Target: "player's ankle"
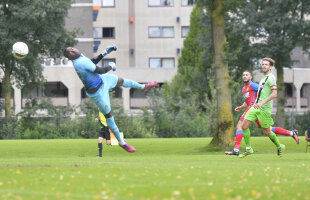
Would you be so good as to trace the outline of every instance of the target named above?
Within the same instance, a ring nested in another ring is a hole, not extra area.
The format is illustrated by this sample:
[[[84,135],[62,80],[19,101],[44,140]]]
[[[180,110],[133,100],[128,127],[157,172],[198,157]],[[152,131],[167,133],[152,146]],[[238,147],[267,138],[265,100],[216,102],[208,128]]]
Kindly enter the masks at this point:
[[[239,149],[234,148],[235,153],[236,152],[239,152]]]

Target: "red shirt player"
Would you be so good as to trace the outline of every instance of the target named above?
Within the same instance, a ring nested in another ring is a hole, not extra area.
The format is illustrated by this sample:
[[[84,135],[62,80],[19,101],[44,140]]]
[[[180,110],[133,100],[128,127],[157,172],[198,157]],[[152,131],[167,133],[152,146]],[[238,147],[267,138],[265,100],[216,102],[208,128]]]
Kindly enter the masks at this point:
[[[251,81],[252,80],[252,76],[250,72],[248,71],[244,71],[242,77],[243,81],[245,85],[242,89],[242,93],[244,98],[244,102],[242,105],[235,108],[235,111],[238,112],[243,109],[246,108],[245,112],[243,114],[237,124],[236,128],[236,132],[235,145],[233,150],[225,152],[225,154],[230,155],[234,155],[238,156],[239,154],[240,145],[243,135],[242,125],[244,120],[244,118],[247,112],[251,107],[254,103],[256,99],[259,86],[260,85],[256,83]],[[298,130],[291,130],[293,131],[282,129],[284,128],[276,127],[271,127],[271,130],[275,133],[279,135],[281,135],[292,136],[295,141],[299,144]],[[256,122],[257,123],[259,127],[262,127],[258,119]]]

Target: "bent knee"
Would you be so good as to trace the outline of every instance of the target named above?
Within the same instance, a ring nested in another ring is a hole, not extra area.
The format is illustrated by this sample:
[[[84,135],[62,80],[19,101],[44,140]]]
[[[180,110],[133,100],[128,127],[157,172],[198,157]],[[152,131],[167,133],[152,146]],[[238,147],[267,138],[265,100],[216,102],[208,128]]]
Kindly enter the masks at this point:
[[[102,143],[103,139],[104,138],[100,137],[98,139],[98,143]]]
[[[247,125],[243,124],[241,127],[242,130],[246,130],[250,127]]]
[[[124,79],[119,77],[118,76],[117,86],[122,86],[124,81]]]
[[[110,113],[104,115],[106,119],[109,118],[113,117],[112,116],[112,111],[108,112]]]

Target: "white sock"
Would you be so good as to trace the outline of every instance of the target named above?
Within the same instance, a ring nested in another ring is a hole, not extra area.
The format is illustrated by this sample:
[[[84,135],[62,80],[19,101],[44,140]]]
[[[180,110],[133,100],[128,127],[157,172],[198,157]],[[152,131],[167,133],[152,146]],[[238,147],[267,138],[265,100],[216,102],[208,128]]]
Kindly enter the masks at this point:
[[[293,136],[293,131],[290,131],[290,136]]]
[[[239,152],[239,149],[234,149],[235,152]]]
[[[246,147],[246,150],[250,150],[252,148],[250,147]]]
[[[122,146],[126,144],[128,144],[123,140],[120,142],[119,142]]]

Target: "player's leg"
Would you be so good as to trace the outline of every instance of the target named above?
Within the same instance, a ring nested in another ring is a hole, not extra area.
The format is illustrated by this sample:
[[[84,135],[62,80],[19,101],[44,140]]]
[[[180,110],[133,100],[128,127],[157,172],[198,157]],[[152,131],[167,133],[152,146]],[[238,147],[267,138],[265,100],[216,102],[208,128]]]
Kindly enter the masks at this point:
[[[145,91],[150,90],[148,89],[153,88],[157,86],[158,84],[158,83],[154,81],[155,82],[152,82],[144,84],[139,84],[138,82],[131,80],[122,78],[118,78],[117,86],[122,86],[128,88],[132,88],[143,89]]]
[[[120,132],[115,122],[114,118],[111,113],[110,111],[108,114],[105,114],[107,124],[110,129],[114,134],[119,142],[120,146],[124,149],[129,152],[135,152],[135,148],[130,145],[126,143],[120,135]]]
[[[297,130],[293,130],[291,131],[278,127],[270,127],[271,131],[278,135],[283,135],[290,136],[295,140],[298,145],[299,143],[299,139],[298,132]],[[256,120],[256,122],[260,128],[262,128],[261,125],[260,121],[258,120]]]
[[[240,119],[237,124],[236,129],[235,145],[233,150],[232,151],[228,151],[224,153],[227,155],[234,155],[238,156],[239,154],[240,145],[242,140],[243,134],[242,126],[243,122],[241,119]]]
[[[128,145],[123,139],[120,134],[120,132],[116,124],[113,115],[112,117],[111,106],[110,101],[109,90],[117,85],[118,80],[118,76],[106,74],[101,76],[104,83],[102,87],[97,91],[95,95],[89,95],[94,101],[104,115],[106,119],[107,124],[110,129],[114,134],[120,144],[120,146],[129,152],[134,152],[135,150],[132,146]]]
[[[298,145],[299,143],[299,141],[298,130],[292,130],[292,131],[284,129],[280,127],[271,127],[272,132],[273,132],[278,135],[283,135],[290,136],[295,140]]]
[[[280,158],[281,157],[284,151],[285,147],[285,145],[281,144],[280,143],[280,142],[275,133],[271,131],[271,128],[269,127],[267,128],[262,128],[265,135],[267,135],[274,144],[276,145],[277,149],[277,154]]]
[[[249,128],[253,122],[257,120],[256,111],[257,110],[252,107],[247,113],[246,112],[245,118],[243,122],[242,128],[243,132],[243,137],[245,141],[246,145],[246,149],[244,153],[238,156],[241,158],[242,158],[249,155],[254,153],[254,151],[251,146],[250,135],[250,130]]]
[[[279,157],[281,157],[285,148],[285,145],[280,144],[280,142],[275,133],[271,131],[271,128],[270,128],[274,123],[270,113],[268,113],[262,110],[259,110],[258,114],[258,118],[261,123],[262,131],[263,129],[264,134],[268,136],[272,142],[276,145],[277,149],[277,153]]]
[[[246,149],[244,153],[238,156],[241,158],[242,158],[249,155],[254,153],[254,151],[252,147],[251,146],[250,136],[251,136],[250,130],[249,128],[252,123],[252,121],[250,121],[246,119],[245,119],[242,126],[243,132],[243,137],[246,145]]]
[[[106,127],[105,131],[105,135],[106,143],[107,145],[111,145],[110,131],[108,127]]]
[[[100,131],[100,136],[98,138],[98,147],[99,155],[98,153],[97,157],[102,157],[102,145],[103,137],[101,135],[102,131]]]

